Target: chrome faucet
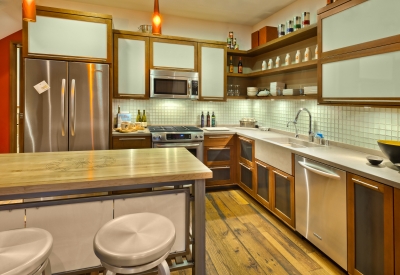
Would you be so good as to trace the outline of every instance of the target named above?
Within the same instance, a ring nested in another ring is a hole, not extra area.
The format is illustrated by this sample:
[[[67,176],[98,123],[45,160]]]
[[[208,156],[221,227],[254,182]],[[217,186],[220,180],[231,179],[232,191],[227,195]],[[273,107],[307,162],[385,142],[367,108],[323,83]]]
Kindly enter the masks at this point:
[[[295,136],[295,138],[299,138],[297,126],[297,122],[293,121],[289,121],[287,124],[287,127],[289,127],[289,124],[292,123],[294,124],[296,133]]]
[[[312,118],[311,114],[307,108],[300,108],[293,122],[293,123],[297,124],[297,122],[299,115],[302,111],[306,111],[309,115],[309,133],[308,131],[309,138],[309,142],[313,142],[314,138],[314,134],[312,130]]]

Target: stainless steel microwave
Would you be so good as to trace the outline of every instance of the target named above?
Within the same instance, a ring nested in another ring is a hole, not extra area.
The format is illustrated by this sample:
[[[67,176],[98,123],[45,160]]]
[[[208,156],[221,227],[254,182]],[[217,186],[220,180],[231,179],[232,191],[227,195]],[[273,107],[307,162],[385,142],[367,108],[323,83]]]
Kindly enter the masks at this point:
[[[198,99],[199,95],[199,81],[198,72],[183,72],[179,71],[159,70],[150,70],[150,97],[155,98],[169,98],[192,99]]]

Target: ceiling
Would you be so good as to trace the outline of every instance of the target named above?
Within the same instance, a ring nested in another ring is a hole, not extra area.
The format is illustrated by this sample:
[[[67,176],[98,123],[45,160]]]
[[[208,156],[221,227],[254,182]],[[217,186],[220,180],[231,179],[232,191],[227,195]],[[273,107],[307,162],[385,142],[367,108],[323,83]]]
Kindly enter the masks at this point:
[[[215,21],[239,24],[252,26],[288,5],[297,0],[159,0],[159,5],[161,14]],[[154,7],[154,0],[71,0],[71,1],[115,7],[148,12],[152,12]]]

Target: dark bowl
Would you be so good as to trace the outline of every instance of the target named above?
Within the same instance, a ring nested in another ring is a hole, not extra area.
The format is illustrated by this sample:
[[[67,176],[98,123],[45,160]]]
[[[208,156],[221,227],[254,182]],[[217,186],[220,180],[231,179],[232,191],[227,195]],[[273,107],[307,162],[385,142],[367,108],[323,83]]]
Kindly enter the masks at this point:
[[[399,141],[385,140],[377,140],[378,144],[381,150],[389,159],[392,163],[400,163],[400,143]]]
[[[384,160],[381,157],[373,156],[368,156],[366,157],[370,164],[374,165],[378,165]]]

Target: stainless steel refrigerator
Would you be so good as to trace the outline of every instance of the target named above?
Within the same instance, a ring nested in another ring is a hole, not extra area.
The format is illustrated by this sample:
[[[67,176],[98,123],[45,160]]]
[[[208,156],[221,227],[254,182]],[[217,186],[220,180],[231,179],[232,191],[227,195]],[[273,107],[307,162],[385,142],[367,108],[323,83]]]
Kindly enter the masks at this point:
[[[59,61],[34,59],[25,59],[25,95],[24,152],[80,151],[85,150],[101,150],[109,148],[109,66],[104,64]],[[50,85],[50,89],[40,94],[35,90],[34,86],[43,81]]]

